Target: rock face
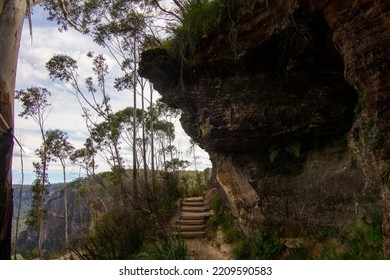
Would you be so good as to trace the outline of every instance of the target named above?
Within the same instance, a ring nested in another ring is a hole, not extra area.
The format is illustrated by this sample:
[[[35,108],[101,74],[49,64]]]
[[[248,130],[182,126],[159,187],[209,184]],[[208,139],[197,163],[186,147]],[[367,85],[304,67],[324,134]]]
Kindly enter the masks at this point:
[[[64,190],[62,189],[56,191],[50,195],[45,207],[45,221],[43,243],[43,247],[46,254],[50,254],[54,253],[59,254],[65,250],[64,199]],[[82,195],[78,188],[77,183],[72,183],[68,188],[68,231],[70,241],[80,238],[82,234],[89,230],[91,226],[92,217],[92,213],[90,205],[90,197]],[[18,240],[18,249],[21,254],[26,255],[27,251],[31,251],[38,246],[38,232],[32,229],[27,229],[22,231]]]
[[[221,192],[227,200],[243,231],[248,233],[257,224],[304,227],[340,226],[365,215],[365,209],[378,209],[384,213],[383,233],[385,254],[390,254],[390,221],[387,214],[390,210],[389,177],[390,135],[390,5],[388,1],[362,0],[358,1],[322,0],[303,1],[291,0],[287,1],[259,1],[251,13],[231,26],[229,34],[208,34],[198,51],[181,58],[172,58],[165,50],[151,50],[143,53],[140,69],[141,75],[151,80],[168,105],[182,109],[181,123],[186,132],[210,154]],[[378,208],[381,193],[385,202]]]

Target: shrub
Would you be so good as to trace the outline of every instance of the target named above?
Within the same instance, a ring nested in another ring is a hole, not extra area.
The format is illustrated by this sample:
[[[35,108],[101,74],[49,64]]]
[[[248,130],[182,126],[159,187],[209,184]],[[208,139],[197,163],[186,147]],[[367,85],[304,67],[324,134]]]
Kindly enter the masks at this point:
[[[220,19],[224,1],[217,0],[213,1],[207,0],[201,1],[190,1],[189,5],[187,5],[186,9],[183,15],[182,14],[183,19],[180,27],[176,31],[178,36],[182,36],[189,45],[191,49],[196,49],[199,45],[200,40],[203,36],[217,31],[220,24]]]
[[[186,243],[181,239],[175,236],[169,235],[164,238],[158,239],[152,243],[147,244],[142,250],[142,252],[136,255],[133,259],[142,260],[185,260],[189,259]]]
[[[264,233],[261,229],[257,229],[254,234],[254,238],[251,240],[251,256],[256,259],[268,260],[273,259],[282,251],[284,247],[280,239],[275,232],[269,233]]]
[[[372,223],[370,226],[361,220],[351,227],[351,232],[352,238],[346,241],[346,249],[343,255],[343,259],[384,259],[382,247],[383,243],[382,230],[382,219],[381,215],[377,214],[371,214]]]
[[[330,242],[322,239],[325,243],[319,254],[319,259],[335,259],[356,260],[361,259],[365,260],[370,259],[383,259],[384,257],[382,247],[383,243],[382,232],[382,216],[376,213],[371,213],[368,217],[373,221],[368,224],[361,220],[356,221],[353,225],[349,226],[344,232],[340,232],[336,235],[328,236],[333,238],[336,244]],[[337,243],[343,244],[339,248],[335,247]]]
[[[84,238],[76,242],[74,252],[80,259],[99,260],[109,260],[128,259],[139,250],[143,243],[148,223],[135,212],[125,208],[115,208],[105,213],[95,222],[93,231]]]
[[[262,0],[249,0],[245,1],[233,0],[190,0],[185,4],[185,8],[181,13],[181,23],[172,30],[174,35],[170,42],[165,41],[163,45],[169,48],[168,52],[174,53],[182,56],[187,48],[188,49],[193,52],[201,47],[202,38],[206,38],[211,34],[216,34],[231,31],[239,20],[244,15],[249,11],[253,11],[256,3],[265,4],[266,1]]]

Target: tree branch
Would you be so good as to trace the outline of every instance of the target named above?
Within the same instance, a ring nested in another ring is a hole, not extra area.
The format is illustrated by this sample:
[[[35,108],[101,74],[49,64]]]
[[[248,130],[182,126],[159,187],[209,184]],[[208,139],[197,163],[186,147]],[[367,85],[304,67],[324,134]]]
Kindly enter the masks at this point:
[[[31,0],[31,7],[33,7],[45,1],[43,0]]]
[[[82,33],[85,33],[86,31],[86,29],[80,28],[80,26],[75,22],[69,18],[67,9],[64,0],[58,0],[58,5],[63,15],[65,20],[74,28],[78,31]],[[39,1],[45,1],[43,0],[36,0]]]
[[[162,7],[158,2],[158,0],[153,0],[153,1],[162,12],[163,10],[163,12],[168,14],[174,17],[180,21],[181,23],[182,19],[182,18],[173,12],[171,11],[169,11]],[[181,10],[180,6],[179,7]]]
[[[173,1],[180,10],[183,14],[185,10],[185,8],[179,1],[175,0],[173,0]]]

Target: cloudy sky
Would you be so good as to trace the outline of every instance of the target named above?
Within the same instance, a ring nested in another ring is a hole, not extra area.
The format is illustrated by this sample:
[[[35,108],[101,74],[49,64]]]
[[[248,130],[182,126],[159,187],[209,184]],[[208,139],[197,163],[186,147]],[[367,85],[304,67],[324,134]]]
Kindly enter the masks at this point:
[[[51,110],[45,124],[45,129],[60,129],[68,133],[70,142],[77,148],[81,148],[87,136],[84,121],[81,117],[81,109],[75,98],[70,92],[66,85],[61,82],[52,82],[45,67],[46,62],[55,54],[65,54],[70,56],[78,62],[78,72],[81,77],[93,76],[91,59],[86,55],[90,50],[97,54],[104,53],[112,75],[109,82],[114,83],[115,73],[119,73],[117,64],[110,56],[107,50],[94,44],[89,37],[72,30],[63,33],[59,32],[55,23],[48,21],[46,13],[39,7],[34,9],[32,18],[33,26],[33,42],[31,42],[27,20],[24,25],[20,49],[16,82],[16,90],[25,89],[31,86],[46,87],[52,94],[49,101],[52,105]],[[38,126],[31,120],[17,116],[21,111],[21,107],[18,101],[15,101],[15,135],[23,145],[24,170],[25,178],[24,183],[29,184],[34,180],[35,176],[33,172],[32,162],[38,160],[34,152],[40,145],[41,141]],[[133,105],[131,93],[121,92],[113,92],[110,96],[112,100],[112,106],[115,111]],[[181,128],[179,121],[176,121],[176,136],[175,145],[180,148],[184,157],[191,161],[191,157],[187,151],[189,147],[189,139]],[[18,184],[21,180],[21,168],[19,147],[15,144],[13,163],[13,183]],[[62,170],[59,164],[51,163],[49,169],[49,179],[53,183],[62,181]],[[211,166],[206,153],[197,148],[197,169],[203,169]],[[68,179],[79,177],[79,168],[69,165]],[[99,162],[100,171],[108,170],[104,163]]]

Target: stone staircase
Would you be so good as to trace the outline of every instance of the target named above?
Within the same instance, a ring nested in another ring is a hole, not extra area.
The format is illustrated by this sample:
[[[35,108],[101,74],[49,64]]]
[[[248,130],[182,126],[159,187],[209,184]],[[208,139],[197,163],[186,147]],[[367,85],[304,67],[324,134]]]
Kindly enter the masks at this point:
[[[186,198],[181,202],[181,208],[179,217],[176,222],[177,234],[184,238],[195,238],[204,236],[206,233],[206,225],[207,219],[210,215],[209,209],[205,206],[204,202],[203,197],[192,197]]]

